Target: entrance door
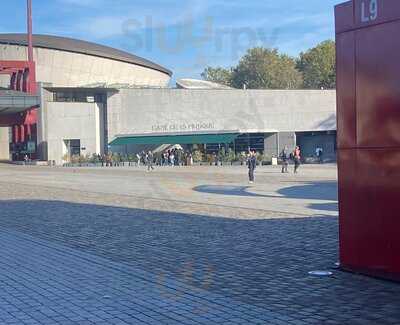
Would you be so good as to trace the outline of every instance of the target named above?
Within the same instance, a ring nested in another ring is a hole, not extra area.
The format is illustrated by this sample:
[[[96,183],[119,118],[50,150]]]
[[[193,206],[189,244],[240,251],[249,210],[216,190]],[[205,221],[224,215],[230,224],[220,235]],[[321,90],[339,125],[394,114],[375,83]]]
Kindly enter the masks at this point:
[[[71,158],[74,156],[80,156],[81,154],[81,146],[80,139],[70,139],[68,140],[64,140],[65,145],[67,150],[67,155]]]

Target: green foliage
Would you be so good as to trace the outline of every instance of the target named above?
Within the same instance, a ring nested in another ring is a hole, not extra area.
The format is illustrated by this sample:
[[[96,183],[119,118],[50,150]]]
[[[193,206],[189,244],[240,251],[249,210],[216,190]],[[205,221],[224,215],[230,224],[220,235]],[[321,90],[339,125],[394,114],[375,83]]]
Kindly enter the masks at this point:
[[[100,160],[97,154],[94,153],[94,155],[93,153],[90,159],[90,162],[96,164],[100,162]]]
[[[284,54],[279,53],[277,49],[271,49],[260,47],[249,49],[246,54],[242,57],[237,66],[228,69],[219,67],[207,67],[202,74],[203,79],[241,89],[245,84],[248,89],[296,89],[300,88],[317,89],[334,89],[336,85],[335,52],[335,42],[329,40],[323,42],[303,53],[301,53],[299,59],[294,59]]]
[[[232,84],[232,73],[231,69],[227,69],[220,67],[212,68],[214,67],[206,67],[202,74],[201,75],[203,79],[209,81],[221,84],[222,85],[231,86]]]
[[[233,149],[231,148],[229,148],[227,154],[227,160],[228,162],[232,162],[237,161],[237,158],[235,153]]]
[[[263,163],[271,164],[272,162],[273,155],[268,154],[264,154],[262,157],[262,159],[261,159]]]
[[[264,161],[264,155],[262,153],[258,152],[256,154],[256,158],[257,162],[262,163],[260,162]]]
[[[241,163],[245,163],[247,159],[247,156],[246,151],[245,153],[244,151],[240,153],[239,156],[239,160]]]
[[[336,75],[335,42],[329,40],[321,43],[315,47],[301,54],[296,67],[302,72],[304,80],[304,87],[312,89],[334,89],[336,86]]]
[[[225,148],[223,147],[218,153],[218,161],[223,162],[227,162],[227,156]]]
[[[301,74],[296,68],[295,60],[286,55],[279,54],[276,49],[268,49],[259,47],[248,50],[249,51],[240,61],[238,66],[233,71],[233,85],[237,88],[242,88],[244,84],[248,89],[295,89],[301,87],[303,82]]]
[[[128,159],[129,162],[136,162],[138,161],[138,157],[137,159],[136,155],[133,154],[129,154]]]
[[[203,153],[199,150],[197,150],[193,152],[193,161],[196,163],[203,162]]]
[[[113,153],[111,158],[113,163],[118,163],[122,161],[121,156],[119,153]]]

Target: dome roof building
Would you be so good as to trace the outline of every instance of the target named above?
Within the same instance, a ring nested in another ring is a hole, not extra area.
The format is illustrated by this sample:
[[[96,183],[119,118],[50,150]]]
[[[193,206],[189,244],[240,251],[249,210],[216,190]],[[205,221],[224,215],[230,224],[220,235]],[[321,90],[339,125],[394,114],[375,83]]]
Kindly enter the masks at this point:
[[[133,88],[138,87],[161,88],[167,87],[172,75],[171,71],[153,62],[120,50],[105,46],[85,41],[62,37],[46,35],[33,35],[34,57],[36,64],[36,77],[38,82],[48,83],[55,87],[113,87],[113,85],[122,85]],[[0,34],[0,60],[26,60],[27,54],[27,34]],[[9,79],[0,75],[0,87],[7,87]]]

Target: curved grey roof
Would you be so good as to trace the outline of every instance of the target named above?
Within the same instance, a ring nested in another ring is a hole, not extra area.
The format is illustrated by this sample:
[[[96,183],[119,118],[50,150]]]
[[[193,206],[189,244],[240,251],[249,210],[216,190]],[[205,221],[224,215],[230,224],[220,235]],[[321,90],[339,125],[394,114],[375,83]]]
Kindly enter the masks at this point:
[[[129,63],[160,71],[171,76],[173,72],[161,66],[150,61],[121,50],[116,49],[106,46],[85,41],[70,38],[47,35],[37,35],[33,35],[33,43],[34,47],[52,49],[78,53],[100,57],[106,58]],[[0,34],[0,44],[6,44],[27,46],[27,34],[12,33],[14,34]]]
[[[178,79],[176,83],[178,88],[187,89],[194,89],[198,90],[209,89],[222,89],[226,90],[228,89],[232,89],[232,88],[225,85],[220,84],[204,80],[192,79]]]

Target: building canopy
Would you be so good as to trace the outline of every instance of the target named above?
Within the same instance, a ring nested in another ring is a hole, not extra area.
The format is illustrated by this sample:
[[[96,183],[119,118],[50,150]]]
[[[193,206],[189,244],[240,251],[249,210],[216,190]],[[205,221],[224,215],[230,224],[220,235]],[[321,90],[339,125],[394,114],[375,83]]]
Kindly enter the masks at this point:
[[[240,134],[238,133],[225,133],[221,134],[195,134],[173,135],[159,135],[137,136],[125,136],[117,137],[109,144],[112,146],[117,146],[133,144],[142,145],[151,145],[174,144],[199,144],[232,143]]]
[[[38,107],[40,103],[39,96],[31,95],[23,92],[3,89],[0,89],[0,120],[2,115],[7,115],[11,114],[22,113],[34,107]]]

